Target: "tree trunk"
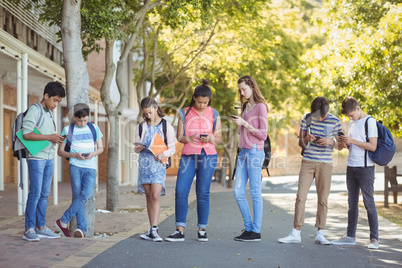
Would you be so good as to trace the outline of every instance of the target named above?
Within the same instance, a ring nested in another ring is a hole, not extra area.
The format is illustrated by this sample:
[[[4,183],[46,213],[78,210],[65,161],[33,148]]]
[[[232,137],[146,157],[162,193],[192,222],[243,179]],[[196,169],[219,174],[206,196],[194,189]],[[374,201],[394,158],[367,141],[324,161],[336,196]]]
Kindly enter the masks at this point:
[[[62,20],[61,27],[63,51],[64,62],[64,66],[66,74],[66,81],[67,101],[69,110],[71,111],[75,104],[84,102],[89,104],[89,77],[82,53],[81,26],[81,14],[80,12],[81,0],[68,0],[63,2]],[[95,211],[95,192],[92,197],[87,202],[85,208],[86,217],[88,229],[86,235],[88,237],[92,237],[94,233]],[[75,216],[70,223],[70,229],[75,230],[77,226]],[[73,113],[69,113],[70,117]]]
[[[108,156],[107,182],[107,192],[106,209],[116,213],[119,209],[119,195],[118,184],[119,179],[117,170],[119,169],[119,136],[119,116],[116,115],[112,116],[109,115],[109,131]]]

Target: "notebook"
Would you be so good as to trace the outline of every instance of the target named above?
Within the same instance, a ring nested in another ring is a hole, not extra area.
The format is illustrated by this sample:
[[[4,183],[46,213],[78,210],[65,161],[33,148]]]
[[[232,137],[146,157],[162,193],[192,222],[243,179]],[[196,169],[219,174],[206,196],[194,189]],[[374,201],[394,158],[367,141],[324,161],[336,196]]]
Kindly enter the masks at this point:
[[[45,148],[50,144],[49,141],[45,140],[27,140],[23,138],[23,133],[21,128],[16,134],[16,135],[31,154],[33,157]],[[35,133],[41,135],[42,135],[41,131],[35,126],[33,133]]]
[[[156,133],[156,134],[153,138],[148,149],[155,155],[157,155],[157,154],[165,151],[169,149],[168,148],[164,142],[164,141],[160,135],[158,134],[160,133]],[[165,158],[162,160],[163,164],[166,164],[167,158]]]

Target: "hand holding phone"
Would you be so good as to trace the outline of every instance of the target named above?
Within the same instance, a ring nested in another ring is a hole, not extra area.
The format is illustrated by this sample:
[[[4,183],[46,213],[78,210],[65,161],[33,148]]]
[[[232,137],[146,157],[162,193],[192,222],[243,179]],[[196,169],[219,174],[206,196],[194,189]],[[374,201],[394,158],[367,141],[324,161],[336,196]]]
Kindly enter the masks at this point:
[[[90,153],[81,153],[81,155],[85,157],[88,156],[89,156]]]
[[[202,139],[202,137],[207,137],[209,135],[207,134],[201,134],[199,135]]]
[[[238,118],[238,116],[232,115],[230,115],[231,118],[236,119]]]
[[[344,136],[344,133],[341,131],[339,131],[338,134],[338,136]]]

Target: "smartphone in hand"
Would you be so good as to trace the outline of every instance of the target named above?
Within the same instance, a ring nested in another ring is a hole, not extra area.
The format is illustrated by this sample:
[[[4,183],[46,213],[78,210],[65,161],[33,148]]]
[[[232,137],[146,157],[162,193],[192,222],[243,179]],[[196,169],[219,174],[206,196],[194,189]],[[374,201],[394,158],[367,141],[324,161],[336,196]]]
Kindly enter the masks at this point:
[[[341,130],[339,133],[338,131],[338,136],[344,136],[344,134]]]
[[[90,153],[82,153],[81,155],[85,157],[88,156],[89,156]]]
[[[207,134],[201,134],[198,136],[203,137],[207,137],[209,135]]]
[[[236,119],[238,118],[238,116],[232,115],[230,115],[231,118]]]

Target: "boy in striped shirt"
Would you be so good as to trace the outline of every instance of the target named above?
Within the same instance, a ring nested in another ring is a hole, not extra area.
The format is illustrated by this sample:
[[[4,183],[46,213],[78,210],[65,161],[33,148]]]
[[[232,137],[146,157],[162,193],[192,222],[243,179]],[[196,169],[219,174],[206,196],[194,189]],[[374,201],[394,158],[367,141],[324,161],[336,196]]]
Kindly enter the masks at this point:
[[[65,127],[62,132],[62,136],[66,135],[65,142],[59,145],[58,152],[58,156],[69,158],[69,171],[73,197],[73,201],[69,207],[64,213],[62,217],[55,222],[55,226],[60,232],[62,236],[71,237],[70,231],[68,229],[68,224],[74,216],[76,216],[78,228],[74,231],[73,236],[81,238],[85,237],[87,229],[87,224],[85,216],[85,204],[92,196],[95,185],[97,167],[96,156],[103,153],[102,134],[98,126],[87,121],[90,115],[90,109],[88,105],[84,103],[79,103],[74,106],[74,115],[75,123]],[[69,153],[65,150],[68,141],[71,142]]]
[[[304,223],[305,205],[308,193],[314,179],[315,181],[318,199],[317,203],[316,226],[318,228],[315,243],[325,245],[331,245],[324,235],[323,230],[325,228],[328,208],[328,198],[330,191],[332,172],[332,157],[333,147],[337,148],[338,132],[342,132],[340,121],[337,117],[329,113],[329,101],[323,97],[316,97],[311,104],[311,113],[304,115],[301,123],[299,144],[303,149],[303,157],[299,175],[298,190],[295,204],[294,227],[292,231],[288,236],[278,239],[279,243],[301,243],[301,227]]]

